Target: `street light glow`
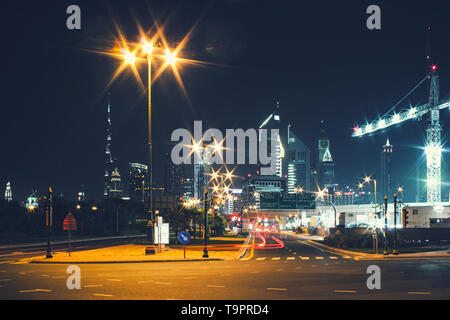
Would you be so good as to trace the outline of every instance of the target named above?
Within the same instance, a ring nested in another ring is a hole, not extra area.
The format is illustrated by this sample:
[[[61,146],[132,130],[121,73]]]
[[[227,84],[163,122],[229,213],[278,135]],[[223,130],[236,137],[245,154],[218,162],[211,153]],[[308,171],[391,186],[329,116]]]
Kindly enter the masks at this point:
[[[134,52],[129,52],[129,51],[125,53],[123,57],[126,64],[134,65],[136,61],[136,57]]]
[[[168,49],[165,50],[165,55],[166,63],[172,66],[174,66],[176,62],[177,58],[176,57],[176,53],[174,52],[172,52]]]

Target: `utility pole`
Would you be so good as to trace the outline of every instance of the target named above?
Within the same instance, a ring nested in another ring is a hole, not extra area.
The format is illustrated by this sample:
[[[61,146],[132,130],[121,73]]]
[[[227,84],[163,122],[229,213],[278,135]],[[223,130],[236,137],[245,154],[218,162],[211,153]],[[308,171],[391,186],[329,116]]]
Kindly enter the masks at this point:
[[[384,199],[385,201],[384,209],[385,227],[385,236],[384,251],[384,255],[388,255],[389,254],[388,249],[388,227],[387,210],[388,205],[387,202],[387,197],[386,195]]]
[[[48,242],[47,249],[46,258],[52,258],[52,247],[51,243],[52,223],[52,190],[49,186],[48,202],[46,210],[46,214],[48,231]]]
[[[397,223],[397,195],[395,192],[394,197],[394,246],[393,253],[394,255],[398,255],[398,242]]]
[[[204,219],[205,223],[204,230],[204,249],[203,258],[208,258],[207,239],[208,220],[208,192],[206,188],[205,187],[204,198],[204,205],[205,215]]]

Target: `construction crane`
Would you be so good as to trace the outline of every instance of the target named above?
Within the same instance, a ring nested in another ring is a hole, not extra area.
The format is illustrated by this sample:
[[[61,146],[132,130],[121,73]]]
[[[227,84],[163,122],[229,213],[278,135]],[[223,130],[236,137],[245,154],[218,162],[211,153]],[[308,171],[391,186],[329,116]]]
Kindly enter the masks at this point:
[[[419,82],[412,90],[397,103],[382,117],[377,120],[368,123],[363,126],[355,125],[352,137],[360,137],[373,134],[389,127],[399,125],[410,119],[421,119],[424,115],[429,114],[429,123],[426,132],[426,141],[425,150],[427,165],[427,203],[441,202],[441,156],[442,152],[441,133],[442,129],[439,120],[439,113],[441,109],[450,108],[450,99],[440,101],[439,94],[439,78],[437,65],[430,65],[430,70],[426,77]],[[430,87],[428,103],[420,106],[410,108],[397,113],[394,111],[396,107],[423,83],[426,79],[430,79]]]

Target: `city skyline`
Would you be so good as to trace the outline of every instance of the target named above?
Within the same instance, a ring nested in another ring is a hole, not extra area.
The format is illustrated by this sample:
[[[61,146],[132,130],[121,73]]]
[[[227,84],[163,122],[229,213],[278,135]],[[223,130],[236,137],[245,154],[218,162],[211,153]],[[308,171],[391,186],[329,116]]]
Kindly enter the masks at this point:
[[[270,113],[278,100],[286,118],[292,119],[292,127],[296,134],[313,152],[320,122],[324,119],[333,147],[332,154],[335,165],[336,182],[357,185],[359,178],[376,173],[379,169],[379,150],[388,137],[397,148],[391,168],[394,175],[403,186],[407,197],[415,199],[416,181],[416,161],[402,159],[421,159],[424,121],[407,123],[403,127],[375,136],[358,139],[351,138],[353,126],[386,111],[425,74],[425,28],[432,19],[432,52],[439,67],[442,97],[447,96],[450,81],[449,64],[444,58],[449,45],[442,40],[445,29],[437,11],[428,12],[425,5],[410,6],[410,15],[420,18],[402,27],[404,16],[394,20],[388,15],[384,16],[387,27],[376,34],[361,28],[351,31],[354,21],[345,22],[342,28],[350,32],[335,33],[347,45],[332,57],[319,56],[318,62],[307,58],[325,49],[319,40],[322,36],[332,46],[333,31],[323,34],[332,24],[326,21],[314,22],[304,17],[294,23],[300,27],[308,23],[318,29],[316,38],[307,33],[301,35],[304,40],[295,42],[284,41],[286,48],[263,50],[260,35],[252,31],[251,22],[242,20],[244,12],[255,9],[246,1],[220,4],[207,8],[204,17],[189,15],[180,20],[181,29],[185,26],[187,31],[200,18],[186,51],[188,55],[214,64],[208,68],[186,67],[181,69],[189,99],[182,92],[169,72],[154,84],[154,107],[156,120],[154,129],[155,167],[162,168],[170,131],[180,127],[189,128],[194,120],[203,120],[211,127],[223,128],[234,127],[252,128],[264,120],[265,114]],[[45,117],[28,108],[28,98],[15,96],[7,103],[19,106],[7,111],[8,115],[5,119],[17,117],[17,112],[26,110],[21,130],[10,121],[1,126],[18,139],[5,142],[8,153],[2,160],[0,183],[4,185],[10,181],[16,199],[23,199],[36,189],[43,193],[50,185],[70,198],[75,197],[82,184],[88,197],[101,200],[103,163],[104,135],[104,116],[107,80],[114,71],[114,61],[82,51],[94,36],[103,39],[113,38],[112,22],[119,19],[126,33],[132,35],[136,27],[127,12],[114,18],[105,13],[103,23],[92,29],[92,21],[87,16],[84,28],[76,35],[65,30],[53,29],[51,23],[44,24],[49,30],[49,39],[61,39],[62,42],[46,40],[43,51],[53,50],[53,63],[47,63],[46,74],[50,79],[66,59],[72,61],[67,67],[75,79],[75,91],[86,93],[81,100],[74,95],[73,84],[61,86],[51,99],[49,93],[36,97],[41,108],[49,111]],[[108,88],[112,95],[113,114],[114,156],[118,158],[119,172],[126,172],[128,162],[145,163],[145,96],[127,72]],[[235,56],[219,51],[219,44],[212,50],[211,29],[242,46],[237,45]],[[268,21],[267,30],[271,35],[278,30],[280,39],[294,38],[294,33],[289,31],[290,22]],[[427,102],[426,88],[414,95],[402,106]],[[155,11],[167,7],[177,19],[184,5],[169,4],[155,4]],[[348,8],[330,6],[323,9],[324,15],[348,9],[356,12],[359,6]],[[222,29],[213,21],[222,9],[226,11],[221,17],[229,22]],[[216,96],[202,95],[203,90],[214,83]],[[447,127],[450,119],[447,111],[441,114],[443,128]],[[100,68],[92,78],[88,70],[90,63]],[[34,168],[26,164],[28,157],[38,156]],[[387,12],[399,12],[399,5],[386,5]],[[263,6],[255,19],[260,19],[270,12]],[[161,185],[164,180],[163,175],[156,172],[155,184]],[[370,44],[373,50],[364,54],[358,47]],[[362,73],[357,66],[369,61],[373,62]],[[179,39],[182,30],[169,30],[173,38]],[[394,44],[395,35],[406,36],[401,44]],[[271,70],[271,76],[260,80],[263,70]],[[36,58],[44,64],[48,58],[40,53]],[[448,153],[443,153],[443,173],[448,159]],[[173,116],[182,110],[187,112],[182,119]],[[241,80],[238,87],[230,80],[237,77]],[[336,81],[341,77],[349,81],[344,85]],[[138,4],[127,8],[136,11],[142,7]],[[20,83],[21,77],[12,77],[12,83]],[[410,53],[405,59],[400,59],[405,49]],[[226,88],[218,91],[217,86],[226,82]],[[234,25],[244,29],[244,33],[234,30]],[[25,63],[17,66],[19,70],[29,66]],[[238,119],[232,116],[237,112],[242,116]],[[44,98],[53,102],[42,104]],[[90,79],[80,84],[88,74]],[[324,69],[333,64],[330,70]],[[263,84],[264,92],[259,89]]]

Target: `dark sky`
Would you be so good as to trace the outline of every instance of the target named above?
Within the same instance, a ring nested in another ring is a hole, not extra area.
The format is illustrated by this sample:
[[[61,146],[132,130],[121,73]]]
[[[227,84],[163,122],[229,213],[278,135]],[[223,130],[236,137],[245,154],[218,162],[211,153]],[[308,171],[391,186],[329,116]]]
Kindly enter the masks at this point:
[[[321,119],[325,121],[336,166],[337,183],[358,183],[358,177],[378,171],[380,150],[388,135],[395,147],[394,178],[411,196],[415,191],[416,161],[423,152],[416,147],[423,145],[425,121],[414,121],[375,136],[361,139],[351,139],[352,126],[385,112],[425,76],[425,27],[432,25],[432,55],[440,70],[441,97],[450,96],[450,3],[446,1],[266,1],[259,0],[187,1],[81,1],[45,0],[2,3],[1,31],[3,44],[0,132],[1,136],[0,183],[2,194],[7,181],[11,180],[15,199],[22,200],[36,188],[41,194],[50,185],[72,199],[83,183],[89,198],[100,199],[102,194],[105,132],[106,86],[119,62],[111,58],[90,53],[83,49],[96,48],[117,36],[112,22],[116,20],[129,40],[138,40],[137,19],[146,31],[153,25],[152,15],[162,22],[167,22],[166,37],[174,45],[199,21],[190,41],[181,55],[216,64],[208,67],[184,66],[180,72],[190,98],[185,98],[170,70],[153,84],[154,149],[156,182],[162,182],[163,153],[167,151],[170,134],[176,128],[192,126],[194,119],[203,120],[208,126],[220,128],[253,128],[272,112],[275,101],[280,100],[283,117],[289,118],[294,131],[314,152]],[[128,162],[144,162],[146,158],[146,99],[131,73],[125,72],[109,89],[112,97],[113,151],[126,177]],[[79,5],[82,12],[82,30],[72,32],[66,28],[66,8],[73,3]],[[371,31],[366,28],[366,7],[374,3],[381,7],[382,30]],[[427,102],[426,87],[422,87],[399,107]],[[450,112],[445,110],[441,112],[444,142],[450,125]],[[140,67],[141,76],[145,79],[147,71]]]

